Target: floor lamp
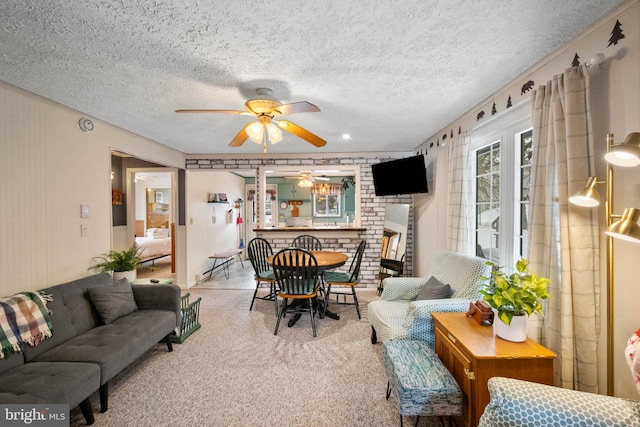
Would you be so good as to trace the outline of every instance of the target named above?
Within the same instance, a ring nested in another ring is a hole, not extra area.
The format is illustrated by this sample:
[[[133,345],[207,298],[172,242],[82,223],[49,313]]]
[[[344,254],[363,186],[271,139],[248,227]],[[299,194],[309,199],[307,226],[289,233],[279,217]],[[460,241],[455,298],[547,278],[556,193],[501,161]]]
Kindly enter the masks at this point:
[[[613,214],[613,192],[614,186],[613,165],[625,167],[634,167],[640,165],[640,133],[636,132],[629,134],[622,144],[614,144],[614,134],[607,134],[607,150],[605,156],[606,162],[606,181],[600,181],[595,177],[590,176],[584,188],[569,199],[571,203],[581,206],[592,207],[599,205],[599,194],[595,188],[597,184],[606,183],[605,209],[606,215],[606,284],[607,306],[607,394],[612,396],[614,392],[614,274],[614,251],[613,242],[614,238],[640,243],[640,210],[633,208],[626,208],[621,216]]]

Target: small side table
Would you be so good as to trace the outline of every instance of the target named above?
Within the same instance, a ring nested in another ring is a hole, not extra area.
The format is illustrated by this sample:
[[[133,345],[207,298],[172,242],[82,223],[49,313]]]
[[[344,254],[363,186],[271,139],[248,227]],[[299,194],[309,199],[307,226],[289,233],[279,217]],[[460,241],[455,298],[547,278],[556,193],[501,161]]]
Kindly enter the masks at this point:
[[[432,313],[435,324],[435,352],[459,384],[463,394],[464,400],[462,417],[453,418],[457,426],[478,426],[479,419],[490,399],[487,383],[490,377],[500,376],[553,385],[553,365],[556,355],[550,350],[530,339],[520,343],[510,342],[495,336],[493,326],[480,325],[472,318],[465,317],[465,313]]]

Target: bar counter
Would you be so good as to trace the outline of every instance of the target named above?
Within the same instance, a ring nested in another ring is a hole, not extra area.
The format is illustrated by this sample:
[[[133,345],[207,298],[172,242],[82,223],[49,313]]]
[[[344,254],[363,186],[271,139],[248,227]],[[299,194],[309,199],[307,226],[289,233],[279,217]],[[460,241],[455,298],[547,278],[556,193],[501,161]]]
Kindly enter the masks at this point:
[[[253,231],[258,232],[294,232],[298,233],[308,231],[330,231],[334,232],[347,231],[367,231],[366,227],[344,226],[283,226],[280,227],[254,228]]]

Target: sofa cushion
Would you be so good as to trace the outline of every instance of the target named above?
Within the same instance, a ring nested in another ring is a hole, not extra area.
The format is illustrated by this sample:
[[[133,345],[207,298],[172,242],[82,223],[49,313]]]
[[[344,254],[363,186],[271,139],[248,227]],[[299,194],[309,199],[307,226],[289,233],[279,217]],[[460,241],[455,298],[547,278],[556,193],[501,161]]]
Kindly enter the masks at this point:
[[[46,293],[52,295],[53,300],[47,304],[47,308],[51,310],[50,318],[52,323],[52,337],[45,340],[33,347],[27,346],[23,349],[25,361],[29,362],[39,355],[63,343],[72,338],[101,324],[101,320],[90,300],[87,289],[94,286],[111,284],[113,280],[109,274],[101,273],[44,289]]]
[[[435,277],[431,276],[416,298],[416,300],[420,300],[441,299],[450,298],[453,292],[449,284],[445,284],[440,281]]]
[[[128,315],[120,318],[109,324],[96,327],[38,356],[35,361],[44,362],[56,362],[60,361],[97,363],[101,368],[101,384],[105,383],[127,366],[155,345],[175,329],[175,313],[171,311],[159,310],[138,310]]]
[[[40,362],[31,362],[6,372],[0,375],[0,402],[4,403],[57,404],[67,404],[72,408],[79,405],[82,401],[95,392],[100,387],[100,370],[98,365],[90,363]]]
[[[24,364],[24,356],[21,352],[17,352],[0,359],[0,374],[10,370],[18,367]]]
[[[122,279],[107,286],[97,286],[88,289],[89,296],[93,304],[97,310],[104,324],[109,324],[119,318],[127,315],[137,310],[138,308],[135,301],[131,287],[127,279]]]

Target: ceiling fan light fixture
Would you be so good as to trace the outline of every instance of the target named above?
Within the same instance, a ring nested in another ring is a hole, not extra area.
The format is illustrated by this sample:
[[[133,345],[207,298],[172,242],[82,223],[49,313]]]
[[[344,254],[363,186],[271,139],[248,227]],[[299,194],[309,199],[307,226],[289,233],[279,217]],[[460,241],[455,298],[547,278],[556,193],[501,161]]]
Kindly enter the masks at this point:
[[[282,131],[273,123],[268,123],[266,126],[266,130],[270,141],[272,144],[276,144],[282,140]]]
[[[249,138],[249,139],[258,144],[263,143],[264,126],[259,122],[254,122],[246,128],[246,132]]]
[[[298,186],[301,187],[305,188],[309,188],[313,186],[313,181],[307,178],[303,178],[299,180]]]

